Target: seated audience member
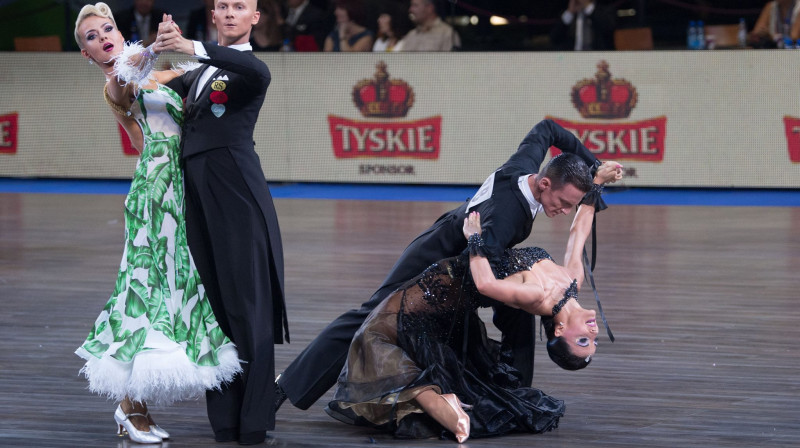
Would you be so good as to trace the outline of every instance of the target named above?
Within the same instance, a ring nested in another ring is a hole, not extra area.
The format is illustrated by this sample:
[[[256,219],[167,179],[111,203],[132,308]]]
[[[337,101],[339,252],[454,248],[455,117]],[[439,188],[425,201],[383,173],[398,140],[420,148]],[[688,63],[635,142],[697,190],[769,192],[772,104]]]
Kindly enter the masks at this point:
[[[254,51],[279,51],[282,45],[282,35],[281,31],[283,24],[283,19],[281,14],[280,7],[276,0],[258,0],[257,5],[257,9],[260,14],[258,22],[253,28],[250,38],[250,43]]]
[[[403,25],[403,21],[398,17],[390,13],[382,13],[377,20],[377,37],[373,46],[372,51],[379,52],[400,51],[398,44],[400,40],[409,29]]]
[[[127,41],[142,41],[143,45],[147,46],[154,42],[157,35],[158,25],[162,20],[164,11],[154,8],[155,0],[134,0],[133,7],[114,13],[118,29]]]
[[[284,29],[283,36],[289,40],[296,51],[320,51],[323,47],[328,27],[325,13],[322,10],[311,4],[309,0],[286,0],[287,9],[286,16],[284,20]]]
[[[752,30],[748,35],[748,43],[754,47],[763,48],[775,47],[776,43],[782,42],[784,38],[784,33],[789,32],[791,40],[796,40],[800,38],[800,22],[797,18],[800,11],[800,1],[792,0],[774,0],[767,2],[763,9]]]
[[[202,42],[217,42],[217,31],[212,19],[212,12],[215,6],[215,0],[202,0],[203,6],[190,11],[187,28],[183,31],[188,39],[195,40]]]
[[[326,38],[323,49],[327,52],[363,52],[371,50],[374,36],[373,32],[363,26],[363,6],[360,0],[335,0],[335,6],[334,13],[336,20],[336,24],[333,30]]]
[[[416,26],[403,37],[395,50],[400,51],[451,51],[460,48],[461,44],[460,38],[450,25],[440,19],[434,4],[434,0],[411,0],[409,8],[410,17]]]
[[[612,6],[600,5],[593,0],[569,0],[568,7],[563,13],[551,31],[551,43],[554,49],[563,51],[614,50],[614,32],[616,25],[616,12]]]

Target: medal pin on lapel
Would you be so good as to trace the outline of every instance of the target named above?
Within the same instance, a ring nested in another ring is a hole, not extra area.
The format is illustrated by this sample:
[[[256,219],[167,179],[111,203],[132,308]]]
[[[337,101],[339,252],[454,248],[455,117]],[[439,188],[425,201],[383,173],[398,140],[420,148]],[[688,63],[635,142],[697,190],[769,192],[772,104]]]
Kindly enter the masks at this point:
[[[225,103],[228,101],[228,96],[224,91],[227,87],[226,83],[221,80],[216,80],[211,84],[212,90],[210,95],[210,99],[212,103],[211,110],[214,115],[219,118],[225,113],[226,109]]]
[[[221,80],[216,80],[212,82],[211,87],[214,91],[223,91],[225,90],[227,86],[225,82]]]
[[[212,113],[218,118],[220,118],[225,112],[226,107],[222,104],[212,104],[211,109]]]

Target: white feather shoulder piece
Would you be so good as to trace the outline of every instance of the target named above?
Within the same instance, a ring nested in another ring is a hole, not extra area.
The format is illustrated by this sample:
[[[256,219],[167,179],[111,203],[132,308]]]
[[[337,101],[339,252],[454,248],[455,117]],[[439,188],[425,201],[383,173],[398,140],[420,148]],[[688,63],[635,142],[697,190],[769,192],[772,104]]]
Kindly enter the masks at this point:
[[[132,83],[139,85],[154,81],[154,77],[152,73],[156,63],[158,56],[149,49],[144,47],[140,42],[126,42],[121,53],[114,58],[114,75],[126,85]]]
[[[199,63],[194,61],[187,61],[183,62],[176,63],[172,65],[172,70],[175,71],[189,72],[199,68],[203,65]]]

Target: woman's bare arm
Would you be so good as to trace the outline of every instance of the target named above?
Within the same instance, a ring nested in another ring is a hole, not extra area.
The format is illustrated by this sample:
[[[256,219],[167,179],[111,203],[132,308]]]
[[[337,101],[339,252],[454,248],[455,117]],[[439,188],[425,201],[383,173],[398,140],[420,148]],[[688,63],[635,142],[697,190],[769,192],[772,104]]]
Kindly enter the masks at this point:
[[[772,5],[769,1],[764,7],[761,12],[753,28],[749,34],[751,39],[756,39],[760,36],[770,36],[769,23],[771,12]]]
[[[184,73],[184,70],[178,69],[174,69],[168,70],[157,71],[153,73],[156,80],[159,84],[166,84]]]
[[[111,77],[107,84],[107,90],[109,99],[114,103],[122,107],[127,111],[130,107],[132,102],[131,99],[133,95],[134,85],[120,80],[116,77]]]
[[[532,283],[520,283],[506,279],[500,280],[496,278],[487,259],[480,255],[470,255],[470,271],[477,290],[482,294],[512,307],[522,309],[532,314],[541,314],[550,312],[543,305],[546,293],[540,285]],[[479,212],[471,212],[465,220],[463,229],[465,237],[469,238],[470,235],[481,233]]]
[[[583,271],[582,254],[586,241],[591,230],[595,207],[593,205],[581,204],[575,216],[571,227],[565,255],[564,267],[566,268],[571,278],[578,279],[583,277]],[[581,282],[578,282],[579,290]]]
[[[522,309],[527,312],[538,315],[549,314],[549,310],[544,307],[546,292],[541,286],[535,283],[520,283],[503,279],[496,279],[486,258],[481,256],[471,255],[470,260],[470,269],[476,288],[481,294],[501,302],[511,307]]]
[[[572,279],[582,278],[583,272],[582,253],[591,228],[595,210],[594,204],[581,204],[579,207],[572,224],[566,250],[564,265]],[[617,162],[609,161],[605,161],[598,169],[593,181],[596,186],[615,182],[623,177],[623,166]],[[582,282],[578,282],[578,288],[579,290]]]

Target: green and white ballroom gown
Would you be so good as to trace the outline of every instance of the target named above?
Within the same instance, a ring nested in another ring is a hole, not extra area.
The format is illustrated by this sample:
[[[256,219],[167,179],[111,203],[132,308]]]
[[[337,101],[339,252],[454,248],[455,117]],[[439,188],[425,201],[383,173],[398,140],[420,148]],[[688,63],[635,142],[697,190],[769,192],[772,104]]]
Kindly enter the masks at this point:
[[[180,167],[180,138],[183,115],[181,98],[167,86],[159,85],[155,90],[141,89],[130,110],[143,131],[144,145],[125,204],[125,245],[119,272],[113,293],[94,324],[86,340],[75,353],[87,361],[81,371],[88,378],[90,391],[118,400],[128,397],[136,401],[163,404],[196,397],[229,381],[241,370],[235,346],[219,328],[187,244],[184,216],[184,198],[183,177]]]

